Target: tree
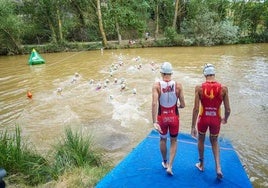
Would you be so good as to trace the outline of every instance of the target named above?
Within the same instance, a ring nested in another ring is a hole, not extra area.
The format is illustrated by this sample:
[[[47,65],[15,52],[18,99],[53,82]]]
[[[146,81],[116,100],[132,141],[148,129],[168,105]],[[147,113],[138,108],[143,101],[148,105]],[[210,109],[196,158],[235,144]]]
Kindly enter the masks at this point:
[[[174,14],[173,25],[171,26],[175,29],[173,30],[176,30],[176,26],[178,15],[179,4],[179,0],[175,0],[175,4],[174,8],[175,6]]]
[[[154,35],[157,40],[159,33],[159,1],[161,0],[153,0],[149,1],[149,2],[151,10],[151,15],[152,15],[151,17],[154,21],[155,28],[154,29]]]
[[[77,41],[89,41],[91,40],[96,41],[100,39],[101,34],[99,30],[98,11],[97,5],[97,1],[79,0],[69,0],[69,3],[67,4],[68,8],[68,13],[70,16],[68,17],[70,29],[69,27],[68,32],[69,39]]]
[[[158,38],[160,34],[164,31],[166,27],[173,27],[174,25],[174,20],[175,22],[175,26],[176,28],[176,23],[178,18],[178,9],[177,9],[176,8],[176,4],[172,3],[175,1],[167,0],[148,0],[148,3],[150,7],[151,15],[152,20],[153,18],[154,24],[154,30],[155,38]],[[177,4],[179,7],[179,2],[178,0]],[[174,12],[175,8],[177,10],[177,12]]]
[[[107,47],[107,40],[103,25],[102,16],[100,2],[100,0],[97,0],[97,13],[99,22],[99,26],[102,37],[103,46],[106,47]]]
[[[155,18],[156,22],[155,20],[156,23],[155,36],[157,38],[159,34],[159,6],[157,3],[155,10],[156,20]]]
[[[180,33],[181,23],[184,18],[185,14],[185,1],[183,0],[176,0],[174,7],[175,8],[174,13],[173,24],[172,26],[175,32]]]
[[[0,47],[1,49],[6,51],[6,53],[12,53],[17,54],[21,52],[21,35],[23,34],[24,26],[22,21],[15,13],[15,4],[9,1],[4,0],[0,0]]]
[[[264,32],[265,32],[265,28],[267,28],[267,23],[265,23],[265,17],[267,22],[267,16],[264,16],[268,14],[268,1],[261,2],[255,1],[251,1],[247,2],[243,1],[241,2],[237,2],[233,4],[232,8],[234,16],[233,18],[236,25],[237,24],[240,28],[240,33],[242,37],[249,37],[256,40],[256,36],[261,35],[265,35]]]
[[[58,0],[47,0],[31,1],[23,0],[23,15],[27,15],[23,18],[25,18],[25,22],[29,22],[37,27],[40,27],[43,32],[48,30],[50,32],[46,32],[46,34],[50,35],[49,38],[51,42],[56,43],[61,40],[63,40],[62,29],[61,12],[61,8],[64,5],[62,1],[61,7]]]
[[[222,17],[222,14],[219,14],[219,12],[213,8],[209,2],[205,3],[200,2],[197,0],[193,0],[188,4],[187,11],[187,17],[183,22],[182,29],[182,33],[188,38],[189,38],[192,44],[203,45],[207,45],[209,46],[219,44],[229,44],[236,43],[238,39],[238,27],[233,25],[232,21]]]
[[[142,0],[127,1],[117,0],[110,0],[104,13],[105,19],[104,17],[105,21],[104,27],[105,25],[106,31],[110,33],[108,35],[112,37],[116,36],[120,44],[121,38],[133,39],[142,37],[146,30],[146,22],[149,16],[148,10],[149,6],[146,1]]]

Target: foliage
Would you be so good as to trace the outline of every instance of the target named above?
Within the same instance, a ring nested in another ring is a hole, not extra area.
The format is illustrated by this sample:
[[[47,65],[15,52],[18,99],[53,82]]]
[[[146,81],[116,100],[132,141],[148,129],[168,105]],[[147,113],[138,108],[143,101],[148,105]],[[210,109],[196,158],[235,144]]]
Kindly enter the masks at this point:
[[[233,44],[238,42],[238,26],[234,26],[232,22],[228,20],[221,22],[220,27],[218,34],[218,44]]]
[[[177,35],[177,34],[176,30],[172,27],[167,27],[165,30],[165,35],[166,39],[170,41],[171,42],[175,41],[175,39]]]
[[[141,0],[131,1],[112,0],[108,3],[107,7],[103,7],[104,24],[106,29],[107,33],[109,39],[116,39],[117,35],[117,29],[119,29],[120,34],[121,34],[124,39],[136,39],[142,37],[145,32],[146,28],[146,20],[148,19],[149,15],[147,11],[147,10],[149,6],[146,1]],[[117,23],[119,27],[119,28],[116,28]]]
[[[203,45],[207,46],[223,44],[232,44],[237,42],[238,27],[233,25],[231,21],[227,20],[221,20],[221,16],[216,12],[210,9],[208,5],[204,3],[200,3],[199,5],[195,4],[188,7],[188,12],[194,12],[188,17],[183,21],[181,31],[184,36],[189,39],[193,40],[196,45]]]
[[[167,0],[161,0],[159,1],[160,13],[159,11],[160,17],[160,25],[162,30],[164,31],[166,27],[172,26],[172,23],[174,15],[174,5],[173,1]]]
[[[20,17],[18,17],[15,13],[15,5],[5,0],[0,0],[0,47],[2,50],[4,49],[8,51],[8,53],[10,53],[15,54],[20,53],[21,37],[23,33],[23,23]]]
[[[6,131],[0,133],[0,148],[1,152],[0,159],[0,166],[6,169],[9,176],[15,174],[17,175],[9,177],[9,181],[14,182],[18,182],[24,184],[33,185],[37,185],[38,183],[42,183],[46,182],[49,178],[49,174],[48,172],[49,168],[48,161],[43,157],[37,154],[37,153],[34,149],[30,148],[28,144],[22,142],[21,137],[20,131],[19,127],[16,127],[15,134],[10,134]]]
[[[171,27],[167,27],[165,30],[164,37],[165,35],[166,41],[166,45],[169,46],[179,45],[182,44],[183,40],[181,35],[180,35],[176,32],[175,28]]]
[[[64,18],[64,23],[65,29],[67,33],[66,35],[70,42],[71,41],[94,41],[101,40],[100,37],[100,33],[98,29],[98,24],[96,12],[96,6],[94,1],[80,0],[79,1],[75,0],[70,0],[72,1],[66,2],[66,6],[69,10],[64,12],[66,12],[65,20]],[[68,23],[70,23],[70,27],[68,27]]]
[[[168,38],[164,43],[157,41],[152,45],[207,45],[230,44],[240,42],[267,42],[268,22],[268,1],[255,1],[203,0],[179,1],[177,20],[174,18],[175,14],[175,5],[174,1],[168,0],[134,0],[130,1],[114,0],[99,0],[101,3],[101,8],[102,20],[98,20],[97,1],[79,0],[28,0],[12,1],[0,0],[0,54],[22,54],[24,45],[45,45],[49,44],[46,51],[59,51],[73,49],[68,47],[67,43],[80,42],[95,42],[102,41],[105,37],[110,41],[130,40],[143,38],[146,32],[150,32],[152,38],[157,39],[164,35]],[[173,20],[177,21],[175,31],[170,30],[170,27],[174,26]],[[103,23],[104,28],[100,31],[99,23]],[[184,35],[176,35],[174,32]]]
[[[82,185],[79,187],[91,187],[112,168],[109,161],[104,162],[102,153],[93,147],[92,137],[88,136],[83,137],[79,132],[74,132],[70,129],[66,129],[64,138],[56,144],[53,151],[48,153],[48,156],[42,156],[32,148],[30,143],[24,143],[22,140],[21,131],[19,127],[17,126],[14,134],[4,131],[0,132],[0,166],[6,170],[8,174],[5,178],[9,184],[26,185],[34,186],[50,182],[51,184],[55,184],[55,180],[61,181],[64,176],[69,176],[72,174],[74,182],[80,182],[76,187],[80,184]],[[84,174],[84,179],[85,183],[81,183],[81,178],[81,174]],[[76,175],[74,174],[79,171],[80,173]]]
[[[65,132],[65,137],[60,140],[58,144],[54,146],[56,151],[54,160],[55,162],[54,167],[56,168],[52,171],[57,172],[56,174],[60,174],[66,170],[70,169],[74,167],[94,166],[98,166],[97,167],[102,165],[101,157],[101,153],[96,152],[96,150],[94,150],[92,139],[90,136],[86,137],[84,137],[77,132],[73,132],[70,128],[67,128]]]
[[[268,20],[268,1],[261,2],[253,1],[246,2],[244,1],[239,1],[232,4],[233,16],[234,23],[239,27],[240,36],[243,40],[247,39],[250,42],[255,42],[259,41],[259,39],[263,38],[263,41],[260,42],[264,42],[268,39],[264,36],[267,36]]]

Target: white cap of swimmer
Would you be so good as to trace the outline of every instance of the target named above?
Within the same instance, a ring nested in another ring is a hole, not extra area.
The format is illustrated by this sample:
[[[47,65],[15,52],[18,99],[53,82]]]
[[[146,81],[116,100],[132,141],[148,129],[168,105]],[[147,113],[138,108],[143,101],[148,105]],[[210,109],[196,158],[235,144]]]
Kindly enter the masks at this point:
[[[161,67],[160,72],[160,73],[167,74],[172,74],[173,73],[172,70],[172,65],[168,62],[164,62]]]
[[[205,64],[203,71],[204,76],[213,75],[215,75],[215,69],[214,65],[210,64]]]

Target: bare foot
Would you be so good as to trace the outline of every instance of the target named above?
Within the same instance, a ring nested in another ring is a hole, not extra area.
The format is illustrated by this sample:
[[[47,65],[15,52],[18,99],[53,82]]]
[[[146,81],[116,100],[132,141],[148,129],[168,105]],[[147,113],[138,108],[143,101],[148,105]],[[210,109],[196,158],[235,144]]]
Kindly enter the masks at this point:
[[[168,163],[166,162],[167,163],[163,162],[162,163],[163,168],[167,169],[168,167]]]
[[[195,165],[199,170],[203,172],[204,171],[204,167],[202,163],[201,165],[200,161],[199,163],[196,163]]]
[[[174,176],[173,175],[172,168],[168,167],[166,171],[168,175]]]
[[[221,180],[223,177],[223,173],[220,171],[218,171],[217,174],[217,179]]]

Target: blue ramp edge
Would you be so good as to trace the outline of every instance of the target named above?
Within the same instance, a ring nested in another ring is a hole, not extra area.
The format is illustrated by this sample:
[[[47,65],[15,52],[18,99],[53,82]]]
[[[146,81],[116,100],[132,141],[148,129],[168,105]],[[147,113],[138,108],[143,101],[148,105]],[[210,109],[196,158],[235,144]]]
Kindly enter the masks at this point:
[[[224,176],[222,180],[217,180],[216,178],[215,165],[211,147],[208,137],[206,138],[205,147],[205,152],[204,156],[205,160],[205,171],[201,172],[195,167],[195,163],[198,162],[197,141],[188,134],[180,133],[178,139],[178,147],[176,157],[173,166],[173,170],[174,176],[168,176],[161,164],[162,160],[159,148],[159,136],[157,132],[153,130],[142,142],[138,144],[136,148],[131,151],[121,162],[97,183],[96,188],[143,188],[152,187],[156,188],[169,187],[204,188],[215,187],[226,188],[224,187],[233,188],[252,188],[252,185],[235,150],[229,140],[221,138],[219,139],[221,164]]]

